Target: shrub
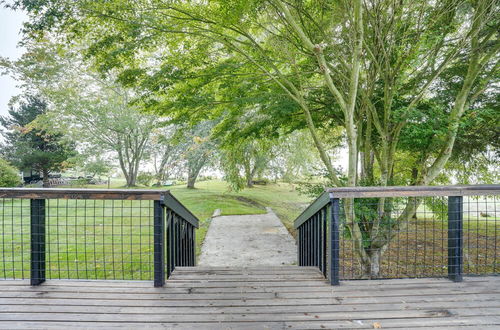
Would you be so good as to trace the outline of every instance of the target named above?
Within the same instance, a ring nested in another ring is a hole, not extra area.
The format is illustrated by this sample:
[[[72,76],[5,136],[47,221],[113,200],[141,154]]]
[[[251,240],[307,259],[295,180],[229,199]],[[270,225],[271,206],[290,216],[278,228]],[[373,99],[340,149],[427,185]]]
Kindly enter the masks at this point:
[[[0,187],[13,187],[18,186],[21,182],[21,180],[16,169],[10,165],[4,160],[0,158]]]
[[[150,186],[155,177],[153,174],[146,172],[140,172],[137,177],[137,183],[141,185],[148,186]]]

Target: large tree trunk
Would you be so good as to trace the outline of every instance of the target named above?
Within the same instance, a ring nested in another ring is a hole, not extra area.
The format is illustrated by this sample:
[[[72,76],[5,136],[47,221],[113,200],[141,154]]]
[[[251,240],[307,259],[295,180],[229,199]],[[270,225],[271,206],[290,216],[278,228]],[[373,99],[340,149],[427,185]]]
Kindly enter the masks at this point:
[[[135,153],[131,158],[130,155],[134,150],[127,149],[126,145],[122,150],[120,145],[116,150],[118,154],[119,163],[123,174],[126,180],[126,187],[132,187],[136,186],[136,182],[141,158],[141,153]]]
[[[200,158],[191,160],[192,161],[188,161],[188,177],[187,188],[190,189],[194,189],[195,187],[195,183],[200,172],[207,162],[207,158],[205,155],[201,155]]]
[[[43,188],[48,188],[50,187],[49,178],[49,171],[47,169],[43,169],[42,171],[43,181]]]
[[[127,187],[135,187],[136,185],[136,181],[137,175],[135,174],[136,175],[132,175],[127,178]]]
[[[187,183],[187,188],[190,189],[194,189],[195,187],[195,183],[199,173],[199,171],[194,173],[189,173]]]
[[[194,162],[196,163],[191,165],[194,166],[188,169],[188,173],[187,188],[190,189],[194,189],[195,187],[195,183],[200,172],[205,163],[205,161],[202,161],[198,162]]]
[[[406,206],[388,230],[388,234],[371,235],[371,243],[369,247],[363,247],[365,257],[360,258],[361,267],[364,273],[364,277],[371,278],[378,278],[380,273],[380,260],[389,246],[389,244],[394,238],[397,235],[407,227],[410,219],[414,217],[418,208],[422,201],[422,198],[409,197]],[[387,197],[383,199],[387,201]]]
[[[372,279],[373,278],[378,278],[380,273],[380,261],[382,254],[380,249],[372,249],[369,254],[369,258],[363,263],[362,264],[362,269],[365,277]]]
[[[247,187],[250,188],[251,188],[254,186],[253,181],[256,173],[258,169],[256,164],[255,164],[251,171],[248,172],[246,178]],[[255,162],[257,163],[257,161]]]
[[[165,171],[167,160],[168,162],[168,157],[165,157],[165,155],[162,159],[160,164],[158,168],[156,167],[156,163],[155,161],[155,166],[156,176],[155,174],[156,180],[156,185],[160,186],[163,181],[166,180],[166,169]]]

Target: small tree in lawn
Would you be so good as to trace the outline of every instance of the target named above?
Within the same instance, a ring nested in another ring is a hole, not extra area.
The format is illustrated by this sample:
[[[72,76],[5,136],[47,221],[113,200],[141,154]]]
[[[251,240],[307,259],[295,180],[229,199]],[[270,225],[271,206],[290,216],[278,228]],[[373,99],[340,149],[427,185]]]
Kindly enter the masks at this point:
[[[87,163],[84,168],[85,172],[93,177],[97,176],[100,180],[101,176],[108,175],[111,169],[110,165],[104,160],[102,159],[97,159],[95,160]]]
[[[6,142],[2,147],[2,153],[10,162],[19,168],[23,169],[28,168],[42,173],[43,179],[43,186],[48,188],[49,184],[48,178],[51,172],[62,170],[68,163],[68,159],[77,154],[73,144],[64,139],[63,135],[59,133],[49,132],[36,127],[35,121],[39,116],[44,115],[47,111],[47,103],[38,96],[29,95],[23,100],[19,100],[17,107],[11,106],[8,116],[0,117],[0,123],[3,127],[2,134]]]

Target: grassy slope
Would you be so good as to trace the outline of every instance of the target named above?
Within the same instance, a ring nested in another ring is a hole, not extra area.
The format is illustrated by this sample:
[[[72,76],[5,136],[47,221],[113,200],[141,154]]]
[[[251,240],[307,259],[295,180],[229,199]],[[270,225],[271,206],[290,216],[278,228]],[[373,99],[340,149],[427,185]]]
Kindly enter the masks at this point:
[[[219,180],[196,182],[196,189],[188,189],[183,185],[172,186],[152,189],[167,189],[171,191],[173,195],[200,219],[200,227],[197,232],[197,238],[198,252],[206,234],[211,216],[216,209],[221,209],[223,215],[252,214],[266,213],[265,207],[270,207],[275,211],[289,231],[293,233],[293,221],[309,203],[311,199],[298,193],[295,189],[293,185],[285,183],[272,184],[245,189],[239,192],[230,192],[227,183]],[[124,181],[118,179],[111,182],[111,188],[123,188]],[[88,188],[107,188],[107,185],[93,185]]]
[[[176,186],[170,187],[171,192],[187,207],[191,210],[202,220],[202,224],[198,234],[199,239],[202,240],[208,227],[208,219],[215,209],[221,209],[223,215],[240,214],[250,214],[265,213],[265,207],[271,207],[278,215],[289,230],[293,229],[293,221],[300,213],[310,200],[306,197],[298,194],[292,185],[283,183],[271,184],[264,186],[257,186],[238,192],[230,192],[225,182],[213,180],[196,183],[197,189],[187,189],[183,186]]]

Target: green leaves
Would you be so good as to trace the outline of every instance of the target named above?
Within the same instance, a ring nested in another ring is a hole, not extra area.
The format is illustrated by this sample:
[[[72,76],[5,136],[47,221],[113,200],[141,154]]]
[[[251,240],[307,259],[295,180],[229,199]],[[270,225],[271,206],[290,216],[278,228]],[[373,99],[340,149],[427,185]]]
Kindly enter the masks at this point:
[[[0,158],[0,187],[14,187],[18,186],[21,182],[18,172],[18,170],[13,167],[8,163],[4,160]]]
[[[0,118],[0,122],[5,129],[2,133],[6,141],[2,149],[2,153],[14,164],[22,169],[33,169],[37,171],[43,171],[47,173],[51,171],[58,171],[69,165],[67,161],[72,157],[76,155],[75,147],[73,143],[67,139],[60,133],[48,131],[40,128],[36,125],[36,119],[47,113],[47,104],[42,100],[40,96],[30,96],[30,95],[19,101],[18,107],[12,107],[9,111],[9,116]]]

